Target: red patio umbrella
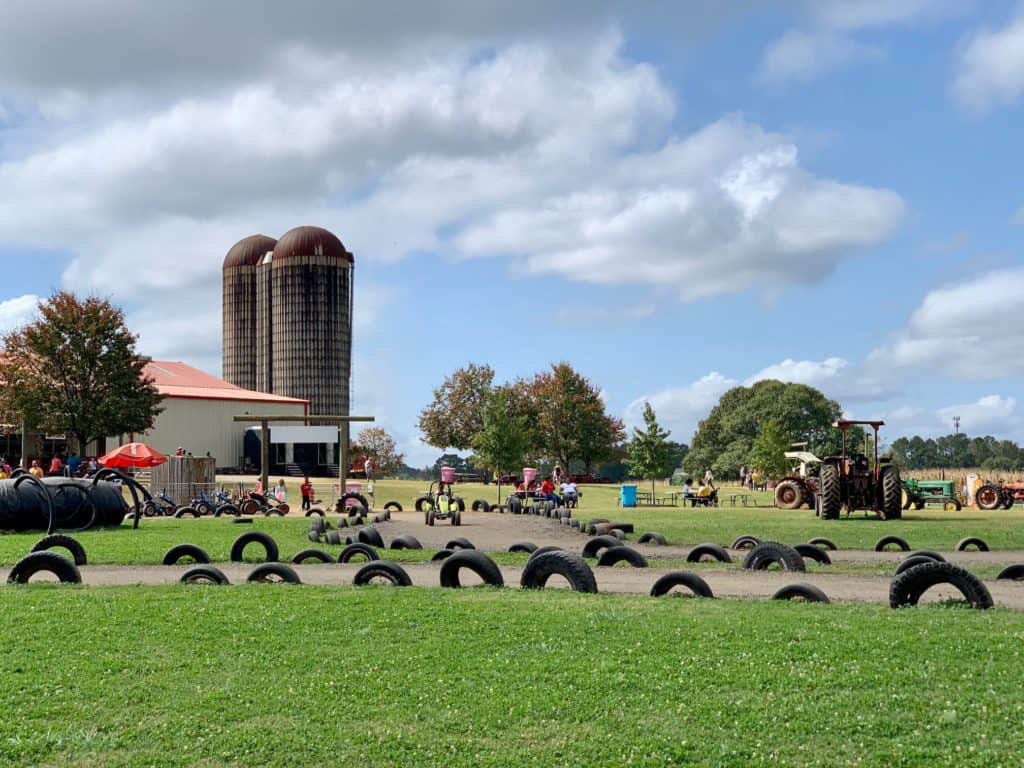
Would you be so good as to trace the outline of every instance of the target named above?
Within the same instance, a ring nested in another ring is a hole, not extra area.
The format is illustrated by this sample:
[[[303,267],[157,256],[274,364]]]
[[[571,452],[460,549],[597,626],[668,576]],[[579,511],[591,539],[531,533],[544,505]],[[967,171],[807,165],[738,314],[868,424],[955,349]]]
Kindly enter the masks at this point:
[[[144,443],[128,443],[117,448],[98,459],[98,463],[106,467],[116,468],[139,467],[152,467],[160,465],[167,461],[167,457]]]

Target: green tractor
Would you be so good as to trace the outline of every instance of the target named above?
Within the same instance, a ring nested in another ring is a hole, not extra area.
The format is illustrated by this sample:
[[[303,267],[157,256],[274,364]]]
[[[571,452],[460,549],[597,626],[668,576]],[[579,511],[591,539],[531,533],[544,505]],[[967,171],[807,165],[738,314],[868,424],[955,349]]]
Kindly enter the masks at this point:
[[[902,508],[907,511],[912,507],[917,510],[923,509],[926,504],[939,504],[947,511],[958,511],[962,510],[962,504],[955,490],[953,481],[945,480],[920,480],[910,479],[903,481],[902,500]]]

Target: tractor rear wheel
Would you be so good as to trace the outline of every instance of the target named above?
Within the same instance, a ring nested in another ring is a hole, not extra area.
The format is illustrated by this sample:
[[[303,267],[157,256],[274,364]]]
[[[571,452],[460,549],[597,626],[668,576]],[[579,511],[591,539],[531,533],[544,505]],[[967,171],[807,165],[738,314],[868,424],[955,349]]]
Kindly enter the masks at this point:
[[[992,483],[985,483],[975,491],[975,499],[978,507],[985,510],[995,510],[1001,505],[1001,489],[996,485]]]
[[[838,466],[834,464],[824,464],[821,468],[819,494],[821,514],[821,519],[838,519],[842,505],[841,490],[841,483]]]
[[[899,520],[902,516],[902,502],[901,495],[902,487],[899,470],[896,466],[889,465],[883,467],[881,471],[882,499],[881,510],[881,519],[886,520]]]
[[[803,486],[795,480],[784,480],[778,484],[775,490],[775,503],[778,508],[788,510],[797,509],[805,503],[805,492]]]
[[[913,494],[904,487],[901,492],[902,505],[901,505],[903,510],[909,510],[913,505],[915,500]]]

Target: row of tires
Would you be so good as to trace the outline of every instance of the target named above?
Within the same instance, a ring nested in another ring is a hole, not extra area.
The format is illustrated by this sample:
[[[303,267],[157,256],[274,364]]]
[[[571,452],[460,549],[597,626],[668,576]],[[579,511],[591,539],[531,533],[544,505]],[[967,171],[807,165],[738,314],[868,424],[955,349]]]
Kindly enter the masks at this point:
[[[873,550],[877,552],[888,551],[891,547],[903,551],[911,551],[911,546],[904,538],[894,535],[887,535],[882,537],[875,543]],[[973,548],[979,551],[990,551],[986,542],[978,537],[971,536],[959,540],[954,547],[954,551],[967,551]],[[759,538],[747,533],[736,538],[730,545],[730,549],[740,551],[752,548],[762,542]],[[837,545],[829,539],[824,537],[811,538],[807,544],[829,551],[839,551]],[[798,544],[798,548],[804,546]],[[722,562],[730,562],[728,559]]]

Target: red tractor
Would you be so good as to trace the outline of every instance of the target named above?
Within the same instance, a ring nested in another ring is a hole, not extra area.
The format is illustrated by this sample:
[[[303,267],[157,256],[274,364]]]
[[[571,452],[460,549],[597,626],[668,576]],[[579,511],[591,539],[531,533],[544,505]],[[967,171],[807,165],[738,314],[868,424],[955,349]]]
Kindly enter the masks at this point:
[[[985,510],[1009,509],[1017,502],[1024,502],[1024,482],[1005,483],[999,484],[987,481],[975,490],[974,498],[978,507]]]
[[[882,520],[900,520],[902,513],[902,485],[898,468],[891,464],[890,457],[878,457],[878,428],[884,425],[884,421],[862,421],[838,420],[832,424],[842,432],[841,454],[823,457],[820,473],[817,510],[822,519],[837,519],[845,506],[848,514],[857,509],[872,510]],[[874,464],[869,463],[866,444],[863,452],[847,452],[847,431],[854,425],[870,426],[874,433]]]
[[[792,461],[794,465],[789,473],[779,481],[775,489],[775,506],[781,509],[797,509],[806,503],[811,510],[816,508],[816,498],[819,488],[819,466],[822,460],[812,452],[805,450],[807,443],[795,443],[790,447],[796,450],[785,451],[784,456]]]

